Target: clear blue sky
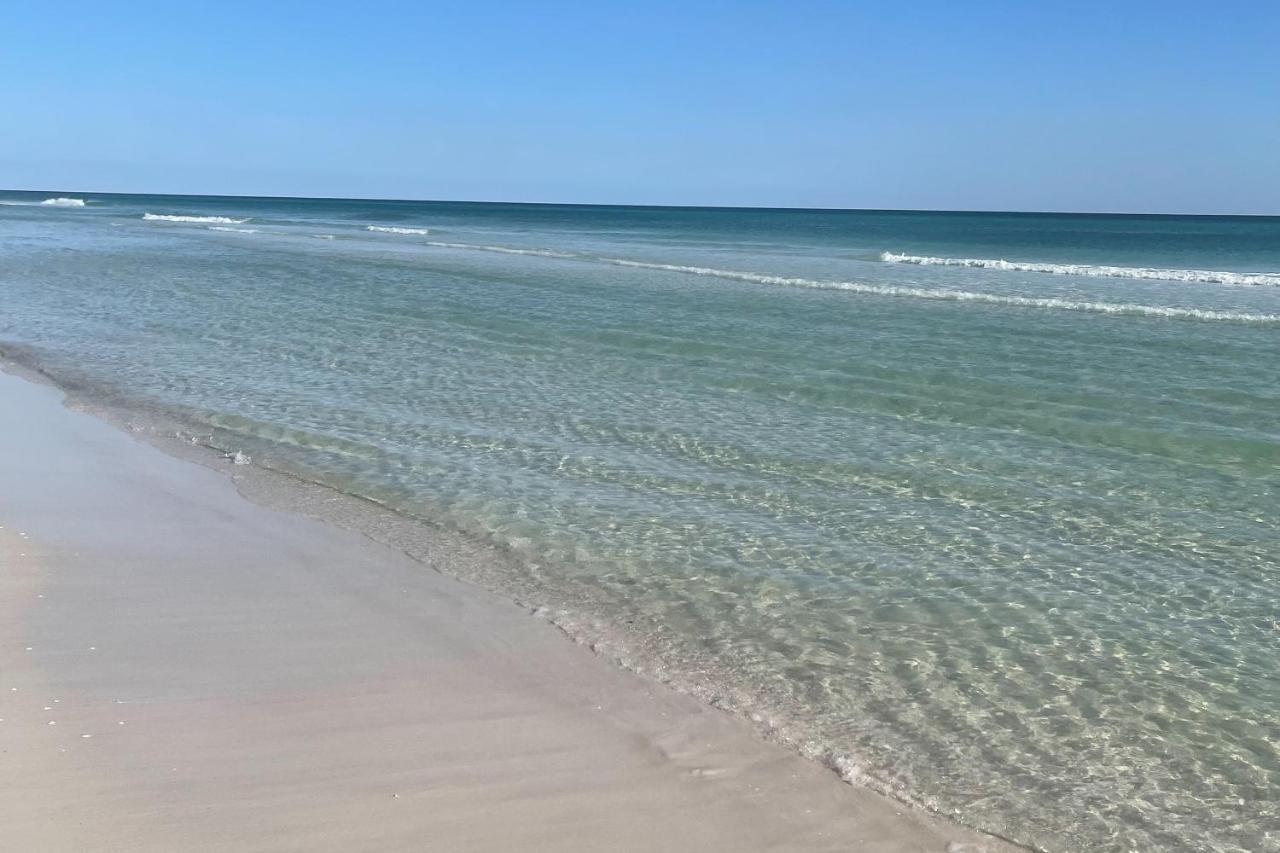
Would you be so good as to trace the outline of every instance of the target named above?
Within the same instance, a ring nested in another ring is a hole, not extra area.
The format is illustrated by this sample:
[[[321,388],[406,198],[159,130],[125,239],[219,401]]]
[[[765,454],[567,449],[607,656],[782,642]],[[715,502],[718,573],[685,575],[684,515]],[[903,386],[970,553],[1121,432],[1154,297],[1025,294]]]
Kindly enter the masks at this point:
[[[7,1],[0,9],[0,185],[6,188],[627,203],[853,207],[1280,213],[1280,0],[1256,2],[959,2],[489,2],[33,2]]]

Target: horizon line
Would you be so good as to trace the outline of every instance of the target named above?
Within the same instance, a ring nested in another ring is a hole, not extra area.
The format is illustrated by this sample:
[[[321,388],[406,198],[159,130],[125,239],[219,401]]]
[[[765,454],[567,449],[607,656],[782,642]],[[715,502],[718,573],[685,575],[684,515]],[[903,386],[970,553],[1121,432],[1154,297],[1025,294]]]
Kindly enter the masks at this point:
[[[0,192],[49,193],[73,193],[104,196],[143,196],[185,198],[211,198],[295,201],[345,201],[401,203],[512,205],[536,207],[631,208],[678,210],[739,210],[846,213],[935,213],[1013,215],[1149,217],[1258,218],[1280,218],[1280,213],[1211,213],[1065,210],[1029,210],[958,208],[910,208],[797,206],[702,204],[663,204],[525,201],[482,199],[443,199],[348,196],[315,196],[158,192],[127,192],[115,191],[0,188]]]

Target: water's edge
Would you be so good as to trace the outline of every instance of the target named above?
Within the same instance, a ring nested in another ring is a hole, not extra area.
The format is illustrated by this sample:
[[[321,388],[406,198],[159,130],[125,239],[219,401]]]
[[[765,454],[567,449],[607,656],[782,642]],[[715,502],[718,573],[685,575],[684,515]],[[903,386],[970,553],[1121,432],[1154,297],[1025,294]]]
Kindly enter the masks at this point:
[[[575,582],[572,596],[539,583],[540,567],[507,548],[421,516],[412,516],[377,501],[244,456],[234,448],[218,446],[207,425],[172,411],[159,411],[111,397],[94,387],[53,373],[35,349],[0,340],[0,371],[59,390],[67,408],[89,414],[173,457],[199,465],[228,477],[241,497],[272,511],[294,513],[358,534],[381,546],[393,548],[424,567],[494,594],[557,628],[563,635],[618,668],[742,719],[763,741],[783,746],[826,768],[847,784],[871,791],[910,808],[919,809],[1032,853],[1044,851],[930,801],[856,756],[817,742],[791,708],[781,707],[736,681],[713,657],[668,634],[661,625],[639,613],[619,611],[616,602],[593,596],[589,585]]]

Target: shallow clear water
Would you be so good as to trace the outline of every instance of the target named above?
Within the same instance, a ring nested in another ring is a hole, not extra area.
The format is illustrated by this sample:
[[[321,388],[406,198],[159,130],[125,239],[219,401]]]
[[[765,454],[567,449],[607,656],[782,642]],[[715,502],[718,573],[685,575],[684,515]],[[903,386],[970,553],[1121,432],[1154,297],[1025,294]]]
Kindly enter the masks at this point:
[[[85,207],[40,205],[55,193],[7,193],[0,203],[0,340],[31,346],[53,374],[139,405],[177,411],[208,426],[219,445],[500,543],[521,556],[519,580],[568,601],[584,590],[619,621],[640,620],[693,660],[715,660],[725,695],[803,735],[807,750],[967,822],[1049,850],[1280,850],[1280,219],[611,208],[87,195]],[[144,219],[144,214],[246,221]]]

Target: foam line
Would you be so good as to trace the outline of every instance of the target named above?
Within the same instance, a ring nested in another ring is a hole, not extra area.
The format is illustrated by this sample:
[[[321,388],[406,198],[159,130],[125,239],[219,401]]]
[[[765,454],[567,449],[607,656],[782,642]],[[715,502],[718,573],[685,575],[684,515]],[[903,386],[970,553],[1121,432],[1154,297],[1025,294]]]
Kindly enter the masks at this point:
[[[165,214],[154,214],[148,212],[143,215],[142,219],[148,221],[160,221],[180,223],[192,223],[233,225],[248,222],[248,218],[240,219],[218,216],[173,215]]]
[[[1028,297],[959,290],[869,284],[846,281],[827,281],[703,267],[651,262],[541,250],[485,245],[430,241],[428,245],[445,248],[528,255],[602,263],[618,266],[680,273],[776,286],[842,291],[870,295],[996,305],[1013,307],[1208,321],[1224,321],[1261,324],[1280,324],[1280,314],[1216,310],[1130,303],[1081,301],[1054,297]]]
[[[1187,269],[1167,269],[1100,265],[1066,264],[1008,261],[1001,259],[955,258],[920,256],[884,252],[880,257],[885,263],[910,264],[925,266],[948,266],[1106,278],[1157,280],[1196,283],[1215,283],[1233,285],[1259,285],[1280,286],[1280,274],[1262,273],[1248,273]]]
[[[390,226],[368,225],[365,229],[371,232],[391,233],[402,235],[425,236],[430,233],[429,229],[423,228],[413,228]]]

